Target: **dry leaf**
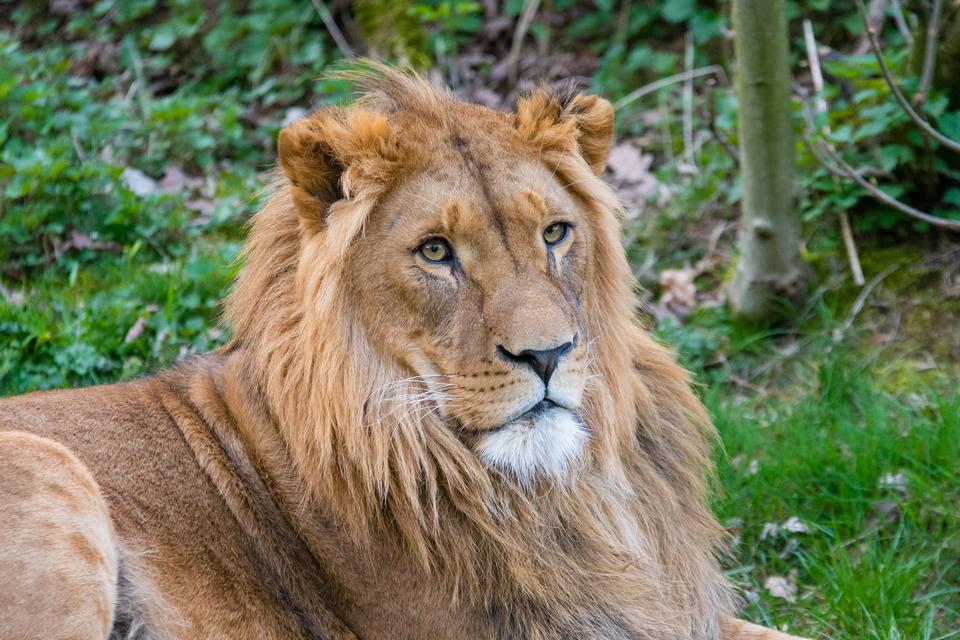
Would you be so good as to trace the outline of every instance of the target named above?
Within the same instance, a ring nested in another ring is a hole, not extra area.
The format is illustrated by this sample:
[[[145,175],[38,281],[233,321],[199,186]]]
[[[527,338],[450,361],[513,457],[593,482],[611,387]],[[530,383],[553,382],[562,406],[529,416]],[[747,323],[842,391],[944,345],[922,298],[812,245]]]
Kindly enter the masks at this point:
[[[902,471],[895,474],[891,473],[887,473],[882,476],[878,483],[879,488],[883,488],[890,489],[899,493],[906,494],[907,490],[908,480]]]
[[[172,164],[164,167],[164,174],[158,185],[159,190],[163,193],[168,194],[177,194],[186,191],[192,191],[200,187],[203,183],[202,178],[190,176],[184,172],[180,165]]]
[[[145,315],[141,315],[129,329],[125,336],[124,343],[130,343],[134,341],[144,333],[148,317],[159,310],[158,306],[154,304],[149,304],[144,309]]]
[[[793,533],[806,533],[810,530],[797,516],[792,516],[780,526],[784,530]]]
[[[795,603],[797,590],[795,574],[792,572],[788,577],[778,576],[770,576],[765,580],[764,585],[765,589],[774,597],[786,600],[791,603]]]
[[[142,197],[155,195],[159,190],[157,181],[147,175],[138,169],[131,167],[126,167],[121,174],[120,178],[126,188],[135,194]]]
[[[214,203],[210,200],[205,198],[199,198],[195,199],[189,200],[184,203],[186,207],[200,214],[204,217],[208,217],[212,214],[216,207]]]
[[[13,306],[20,306],[24,304],[25,300],[24,294],[20,291],[5,288],[1,283],[0,286],[0,296],[9,304]]]
[[[696,288],[693,282],[699,271],[688,266],[680,269],[670,269],[662,271],[659,278],[659,283],[662,289],[659,305],[680,317],[687,317],[696,305]]]
[[[147,318],[140,316],[130,328],[126,334],[124,342],[129,344],[134,341],[143,334],[147,322]]]
[[[779,534],[780,528],[777,523],[771,523],[769,522],[764,524],[760,534],[760,540],[762,541],[770,537],[775,537]]]
[[[627,141],[616,145],[612,148],[608,156],[608,166],[616,180],[627,183],[637,183],[642,182],[649,172],[653,159],[651,155],[643,155],[637,147]]]

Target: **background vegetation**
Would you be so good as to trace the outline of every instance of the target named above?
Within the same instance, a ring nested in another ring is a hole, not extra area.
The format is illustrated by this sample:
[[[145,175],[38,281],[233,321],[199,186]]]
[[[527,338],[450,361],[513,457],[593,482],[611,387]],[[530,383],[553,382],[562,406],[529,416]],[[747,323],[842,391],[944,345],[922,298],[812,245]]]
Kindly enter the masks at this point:
[[[798,136],[798,214],[803,219],[803,255],[814,271],[808,291],[781,306],[785,320],[749,326],[732,322],[723,296],[733,263],[740,195],[729,5],[719,0],[668,0],[642,3],[610,0],[346,2],[152,0],[0,2],[0,394],[129,379],[224,342],[230,329],[217,325],[218,302],[234,275],[245,222],[258,205],[262,174],[273,167],[276,132],[306,109],[346,99],[350,88],[321,79],[323,70],[349,52],[410,60],[472,100],[503,109],[535,81],[573,78],[618,105],[618,138],[607,173],[628,207],[624,239],[643,290],[645,319],[695,373],[722,435],[717,508],[735,543],[728,570],[746,592],[744,616],[816,638],[946,639],[960,636],[960,328],[960,246],[955,235],[914,221],[868,197],[861,188],[821,167]],[[891,100],[852,2],[795,0],[789,2],[791,68],[797,92],[810,88],[801,20],[811,19],[824,65],[826,112],[816,122],[828,142],[886,192],[944,218],[960,219],[960,159],[924,138]],[[916,91],[929,3],[889,1],[879,26],[888,60],[909,95]],[[946,134],[960,139],[960,85],[948,50],[922,110]],[[847,211],[867,284],[854,285],[837,219]],[[946,1],[940,32],[960,31],[959,4]],[[688,82],[653,82],[686,71],[698,77]],[[794,115],[798,135],[805,129],[797,100]],[[907,29],[894,26],[901,7]]]

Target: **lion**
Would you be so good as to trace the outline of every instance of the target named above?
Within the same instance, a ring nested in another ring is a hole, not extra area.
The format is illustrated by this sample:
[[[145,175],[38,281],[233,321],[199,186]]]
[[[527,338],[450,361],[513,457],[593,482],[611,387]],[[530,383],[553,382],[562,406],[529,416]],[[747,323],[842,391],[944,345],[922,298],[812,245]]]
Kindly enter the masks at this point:
[[[37,393],[0,401],[0,637],[73,639],[502,638],[774,639],[788,636],[734,619],[735,599],[720,567],[725,535],[707,506],[714,432],[684,370],[637,322],[634,284],[620,239],[620,204],[601,178],[613,133],[613,108],[601,97],[540,87],[521,99],[512,114],[469,104],[414,74],[371,63],[348,74],[363,94],[349,106],[321,108],[279,132],[279,172],[268,201],[253,219],[240,273],[224,308],[233,337],[222,349],[185,360],[150,378],[84,389]]]

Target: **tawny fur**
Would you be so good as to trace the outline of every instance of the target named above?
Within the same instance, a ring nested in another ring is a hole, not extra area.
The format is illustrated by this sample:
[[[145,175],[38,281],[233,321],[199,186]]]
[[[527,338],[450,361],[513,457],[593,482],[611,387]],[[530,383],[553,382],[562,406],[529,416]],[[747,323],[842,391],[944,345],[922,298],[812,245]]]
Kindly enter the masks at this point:
[[[718,563],[724,535],[705,504],[713,433],[706,414],[670,353],[647,335],[636,322],[632,279],[620,241],[618,199],[600,179],[614,124],[610,103],[591,95],[562,96],[541,88],[522,100],[512,115],[458,102],[419,78],[378,68],[352,77],[367,89],[358,104],[319,111],[280,133],[281,177],[252,226],[241,274],[226,307],[235,338],[225,348],[143,382],[34,396],[0,402],[0,428],[30,431],[67,445],[102,484],[119,542],[98,547],[106,555],[130,548],[116,631],[155,638],[432,637],[711,639],[765,637],[727,620],[733,603]],[[578,339],[558,369],[557,397],[583,397],[575,410],[590,435],[581,461],[559,482],[549,475],[529,482],[482,463],[472,446],[540,386],[530,373],[499,360],[493,347],[538,348],[573,335]],[[473,239],[474,252],[463,251],[471,297],[430,296],[455,276],[437,271],[428,276],[388,256],[407,256],[394,226],[419,215]],[[576,218],[575,241],[540,261],[541,248],[517,249],[559,209]],[[18,464],[46,469],[51,465],[24,450]],[[100,591],[107,602],[115,602],[116,582],[105,581]],[[80,526],[78,515],[50,516],[65,526]],[[74,603],[72,591],[52,589],[56,597]],[[41,525],[23,520],[23,536]]]
[[[15,432],[0,432],[0,597],[0,638],[38,638],[61,639],[106,637],[112,626],[117,596],[118,562],[117,546],[107,507],[93,478],[79,460],[62,445],[30,434]]]

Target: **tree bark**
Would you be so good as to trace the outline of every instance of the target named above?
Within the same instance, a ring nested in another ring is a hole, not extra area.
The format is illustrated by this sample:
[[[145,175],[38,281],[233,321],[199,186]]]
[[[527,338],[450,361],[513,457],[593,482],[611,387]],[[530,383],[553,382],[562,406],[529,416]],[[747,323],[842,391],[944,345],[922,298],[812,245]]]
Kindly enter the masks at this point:
[[[783,0],[733,0],[740,147],[742,191],[742,221],[740,235],[740,257],[728,291],[731,305],[735,315],[748,320],[760,320],[772,314],[778,298],[796,296],[806,270],[799,251],[799,219],[794,210],[794,143],[789,69],[787,25]]]

